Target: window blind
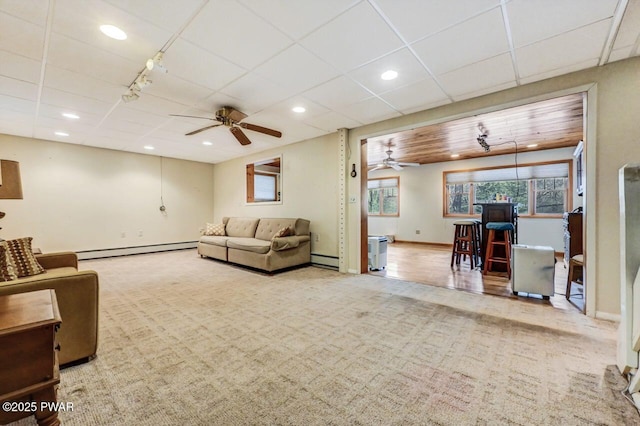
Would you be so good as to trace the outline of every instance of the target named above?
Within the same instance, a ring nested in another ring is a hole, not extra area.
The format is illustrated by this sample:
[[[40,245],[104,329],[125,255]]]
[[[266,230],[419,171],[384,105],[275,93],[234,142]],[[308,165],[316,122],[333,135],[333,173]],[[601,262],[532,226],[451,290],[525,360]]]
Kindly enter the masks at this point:
[[[474,170],[455,172],[446,172],[446,183],[451,184],[474,182],[506,181],[520,179],[520,180],[550,178],[555,178],[568,177],[569,171],[569,164],[566,162],[558,163],[524,166],[515,167],[509,167],[497,169],[478,170]]]
[[[276,201],[275,195],[276,193],[276,177],[269,175],[262,175],[256,174],[254,177],[254,197],[256,201]]]

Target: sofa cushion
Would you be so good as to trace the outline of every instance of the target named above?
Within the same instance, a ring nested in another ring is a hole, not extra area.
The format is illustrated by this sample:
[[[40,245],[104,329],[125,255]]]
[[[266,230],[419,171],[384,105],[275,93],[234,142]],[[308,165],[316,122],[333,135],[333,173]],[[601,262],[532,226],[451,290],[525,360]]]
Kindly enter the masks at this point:
[[[232,237],[246,237],[253,238],[255,235],[256,227],[258,226],[259,218],[248,218],[230,217],[226,222],[226,235]]]
[[[201,237],[199,241],[202,243],[207,244],[225,247],[227,243],[228,237],[224,236],[208,236],[206,235]]]
[[[8,281],[17,279],[18,277],[15,271],[15,268],[11,259],[7,245],[4,241],[0,243],[0,281]]]
[[[229,238],[227,241],[227,247],[262,254],[268,253],[271,247],[271,241],[265,241],[260,239],[252,238]]]
[[[32,237],[27,237],[7,241],[6,242],[11,259],[11,260],[15,268],[15,272],[18,277],[22,277],[40,274],[46,271],[38,262],[32,251]]]
[[[277,232],[286,227],[290,228],[294,232],[290,235],[295,235],[295,231],[296,219],[288,218],[262,218],[260,220],[255,233],[255,238],[263,240],[271,240],[275,236]]]
[[[223,223],[218,224],[206,223],[206,227],[204,232],[203,235],[208,236],[225,236],[225,224]]]

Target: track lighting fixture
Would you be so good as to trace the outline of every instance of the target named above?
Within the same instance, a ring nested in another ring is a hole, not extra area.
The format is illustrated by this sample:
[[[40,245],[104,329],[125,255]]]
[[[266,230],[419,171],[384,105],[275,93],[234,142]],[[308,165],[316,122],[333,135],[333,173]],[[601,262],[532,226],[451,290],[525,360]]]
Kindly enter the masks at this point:
[[[138,76],[138,78],[134,81],[134,85],[137,90],[141,90],[148,86],[153,82],[147,78],[146,75],[142,74]]]
[[[155,70],[165,73],[169,72],[168,71],[164,66],[163,61],[163,52],[160,51],[155,54],[153,58],[148,59],[146,62],[146,69],[150,71]]]
[[[126,103],[134,101],[138,99],[139,98],[139,94],[135,90],[131,89],[129,89],[126,93],[122,95],[122,100]]]

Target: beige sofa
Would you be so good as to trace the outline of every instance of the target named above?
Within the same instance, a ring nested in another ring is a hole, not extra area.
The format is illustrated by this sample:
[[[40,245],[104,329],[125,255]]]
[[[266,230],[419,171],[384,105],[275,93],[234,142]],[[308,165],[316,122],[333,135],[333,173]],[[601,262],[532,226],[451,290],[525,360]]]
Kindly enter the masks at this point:
[[[0,283],[0,296],[44,289],[54,289],[62,321],[61,326],[56,337],[60,345],[59,356],[59,365],[91,359],[96,353],[98,340],[98,302],[99,290],[97,272],[88,270],[78,271],[77,255],[72,252],[58,252],[60,253],[40,254],[35,256],[46,272]]]
[[[282,269],[310,263],[311,258],[310,245],[309,220],[297,218],[252,218],[226,217],[222,219],[225,226],[225,235],[202,236],[197,244],[199,254],[204,257],[208,257],[271,272]],[[281,237],[275,237],[277,232],[288,226],[296,235]]]

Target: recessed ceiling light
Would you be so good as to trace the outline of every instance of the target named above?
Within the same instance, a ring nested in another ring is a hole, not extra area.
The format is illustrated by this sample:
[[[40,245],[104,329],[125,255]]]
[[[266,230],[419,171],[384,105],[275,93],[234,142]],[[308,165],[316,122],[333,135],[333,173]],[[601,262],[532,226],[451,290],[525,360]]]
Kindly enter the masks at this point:
[[[397,78],[398,74],[399,73],[393,70],[388,70],[381,74],[381,78],[384,80],[392,80],[396,78]]]
[[[203,141],[202,144],[207,146],[211,146],[213,143],[209,141]]]
[[[459,157],[459,154],[451,154],[451,158],[455,158]]]
[[[149,145],[145,145],[144,148],[144,149],[148,150],[152,150],[156,149],[154,147]]]
[[[78,119],[80,118],[77,114],[71,113],[62,113],[63,116],[70,119]]]
[[[109,37],[110,37],[117,40],[124,40],[128,37],[127,36],[125,32],[119,28],[112,25],[102,25],[99,27],[101,31],[102,32]]]
[[[69,136],[69,134],[65,132],[60,131],[56,131],[55,134],[55,135],[65,137]]]
[[[307,109],[301,106],[297,106],[293,108],[292,107],[292,111],[298,113],[304,113],[306,110]]]
[[[538,146],[538,144],[531,144],[527,145],[527,148],[534,148]]]

